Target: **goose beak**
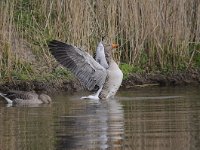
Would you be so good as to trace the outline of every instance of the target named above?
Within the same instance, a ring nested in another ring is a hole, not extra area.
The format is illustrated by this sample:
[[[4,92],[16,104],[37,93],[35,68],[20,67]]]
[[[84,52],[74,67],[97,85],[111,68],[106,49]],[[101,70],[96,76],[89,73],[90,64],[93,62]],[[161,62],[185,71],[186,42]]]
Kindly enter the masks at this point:
[[[117,44],[112,44],[112,48],[118,48],[120,46]]]

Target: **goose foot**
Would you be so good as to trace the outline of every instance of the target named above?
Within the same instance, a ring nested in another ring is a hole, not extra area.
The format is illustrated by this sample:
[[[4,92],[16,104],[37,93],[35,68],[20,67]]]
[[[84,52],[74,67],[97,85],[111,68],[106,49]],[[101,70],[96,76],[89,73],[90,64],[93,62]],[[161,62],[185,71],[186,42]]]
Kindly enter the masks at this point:
[[[99,97],[96,95],[91,95],[87,96],[84,96],[79,99],[86,99],[99,100]]]

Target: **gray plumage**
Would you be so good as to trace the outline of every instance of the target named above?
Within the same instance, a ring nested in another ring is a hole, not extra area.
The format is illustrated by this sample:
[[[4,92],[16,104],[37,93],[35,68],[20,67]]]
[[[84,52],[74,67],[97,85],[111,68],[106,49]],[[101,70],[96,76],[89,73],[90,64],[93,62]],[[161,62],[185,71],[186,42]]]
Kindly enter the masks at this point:
[[[86,52],[76,47],[59,41],[54,40],[49,42],[48,46],[51,53],[59,63],[70,70],[82,83],[86,88],[90,91],[98,89],[104,85],[107,75],[107,73],[106,69],[97,62],[96,62],[92,56],[91,56]]]
[[[112,51],[113,49],[118,47],[118,44],[107,45],[102,43],[102,40],[97,47],[95,59],[92,57],[86,52],[74,46],[67,44],[54,40],[48,44],[51,53],[59,63],[70,70],[82,83],[89,91],[97,91],[96,93],[88,96],[81,97],[81,99],[107,99],[114,96],[119,88],[121,84],[123,76],[123,74],[116,62],[113,60],[112,55]]]
[[[5,93],[0,93],[0,96],[4,98],[7,102],[7,103],[12,104],[38,104],[47,103],[51,103],[52,100],[51,99],[48,95],[44,94],[38,94],[35,92],[18,91],[9,91]]]

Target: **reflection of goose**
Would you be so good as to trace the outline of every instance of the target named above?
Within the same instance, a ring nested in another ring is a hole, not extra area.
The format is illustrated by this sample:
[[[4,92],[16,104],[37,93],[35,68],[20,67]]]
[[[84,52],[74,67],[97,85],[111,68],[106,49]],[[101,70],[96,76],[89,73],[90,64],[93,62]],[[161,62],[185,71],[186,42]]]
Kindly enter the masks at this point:
[[[116,99],[114,99],[107,101],[103,101],[99,103],[94,104],[94,103],[89,105],[86,109],[86,110],[89,115],[88,119],[85,120],[85,124],[87,124],[83,130],[88,131],[88,133],[82,140],[88,145],[87,149],[92,149],[92,147],[100,147],[100,149],[121,149],[122,147],[124,131],[124,112],[122,106]]]
[[[83,104],[83,102],[78,102],[74,103],[75,108],[70,113],[63,116],[58,120],[59,124],[56,123],[60,128],[56,131],[58,139],[56,149],[72,149],[76,150],[83,149],[123,149],[124,139],[124,111],[122,106],[120,102],[115,99],[112,99],[108,101],[95,101],[93,100],[89,101],[80,107],[75,103],[79,103]]]
[[[32,92],[18,91],[11,91],[4,93],[0,93],[0,96],[4,98],[8,104],[36,104],[49,103],[51,102],[51,98],[48,95],[44,94],[37,94],[36,92]]]
[[[112,49],[116,48],[119,46],[115,44],[110,45],[106,45],[101,42],[99,44],[96,51],[96,60],[86,52],[74,46],[70,45],[54,40],[48,44],[51,53],[55,57],[57,61],[65,67],[69,69],[83,84],[89,91],[97,91],[95,95],[90,95],[87,97],[83,97],[81,98],[98,99],[106,99],[115,95],[121,84],[123,76],[122,72],[119,68],[116,62],[113,60],[112,55]]]

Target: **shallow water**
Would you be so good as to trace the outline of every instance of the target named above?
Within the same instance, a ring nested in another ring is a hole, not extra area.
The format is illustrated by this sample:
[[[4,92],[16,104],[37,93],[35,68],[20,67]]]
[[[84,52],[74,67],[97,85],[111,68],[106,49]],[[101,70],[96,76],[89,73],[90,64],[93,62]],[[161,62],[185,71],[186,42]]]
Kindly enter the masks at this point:
[[[200,150],[200,87],[172,87],[168,88],[152,87],[151,88],[135,89],[123,91],[119,91],[115,99],[107,101],[80,100],[79,98],[89,93],[75,93],[72,95],[64,93],[53,97],[54,102],[50,105],[43,105],[36,107],[8,107],[4,104],[0,102],[0,150],[13,150],[17,149],[24,150],[47,150],[56,149],[60,150],[64,149],[68,150],[73,149],[81,150],[92,149],[101,149],[154,150]]]

